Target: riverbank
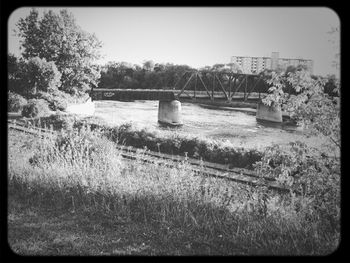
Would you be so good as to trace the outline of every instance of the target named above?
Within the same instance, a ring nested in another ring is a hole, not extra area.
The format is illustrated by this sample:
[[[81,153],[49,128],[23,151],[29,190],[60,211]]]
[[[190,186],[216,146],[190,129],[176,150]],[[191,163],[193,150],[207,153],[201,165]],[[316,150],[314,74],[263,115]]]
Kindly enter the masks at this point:
[[[214,139],[211,137],[190,133],[177,128],[173,129],[169,128],[146,128],[134,123],[127,123],[117,124],[109,123],[104,119],[100,117],[84,117],[79,115],[69,114],[55,114],[48,117],[44,117],[35,119],[24,119],[25,122],[44,127],[51,127],[56,130],[70,130],[76,128],[80,128],[84,125],[88,125],[95,129],[100,129],[104,131],[105,136],[111,140],[118,143],[143,149],[145,148],[152,151],[175,155],[186,156],[199,159],[210,162],[214,162],[234,167],[245,168],[252,169],[252,165],[261,158],[261,154],[267,146],[278,143],[278,139],[284,140],[282,145],[288,146],[288,142],[299,140],[308,142],[312,148],[314,144],[322,151],[323,149],[318,138],[308,138],[299,134],[285,134],[289,140],[282,138],[271,137],[271,131],[278,129],[275,127],[263,127],[267,130],[266,135],[258,134],[255,130],[243,131],[236,130],[232,132],[237,136],[232,140]],[[223,136],[223,131],[220,129],[220,135]]]
[[[15,253],[22,255],[325,255],[334,251],[339,241],[339,235],[336,229],[331,227],[314,214],[307,214],[307,210],[298,210],[294,203],[302,200],[295,199],[293,204],[288,202],[282,196],[270,194],[264,203],[259,189],[213,178],[194,176],[185,163],[174,169],[155,164],[141,164],[137,161],[127,162],[121,159],[112,142],[105,140],[100,134],[85,130],[78,133],[73,132],[56,139],[42,139],[14,131],[9,132],[9,150],[8,195],[9,201],[8,224],[9,245]]]
[[[287,145],[291,142],[296,141],[301,141],[312,147],[320,147],[324,143],[324,139],[313,136],[309,136],[308,132],[288,121],[281,123],[269,123],[256,120],[255,114],[228,109],[215,109],[205,108],[198,104],[189,103],[183,102],[181,107],[183,126],[178,128],[167,128],[161,127],[158,123],[158,101],[140,101],[130,102],[108,101],[95,101],[95,108],[96,110],[94,116],[102,119],[111,126],[120,126],[127,123],[140,130],[144,129],[157,134],[161,133],[165,135],[170,136],[175,133],[183,137],[189,136],[213,140],[223,141],[232,146],[239,148],[262,150],[265,148],[274,144]]]
[[[250,103],[245,104],[241,104],[240,102],[236,104],[234,103],[233,103],[229,105],[224,104],[214,104],[198,103],[201,107],[209,109],[217,110],[236,111],[245,113],[254,116],[256,116],[257,108],[256,110],[257,106],[255,103],[248,104]],[[287,124],[291,125],[292,124],[296,126],[297,124],[291,120],[291,119],[288,113],[284,112],[282,112],[283,123],[279,123],[280,127]],[[270,122],[266,122],[267,125],[268,123],[274,125]]]
[[[164,132],[144,129],[139,129],[138,127],[128,123],[120,125],[109,125],[100,118],[92,117],[82,117],[77,115],[67,114],[55,114],[50,116],[40,118],[23,120],[28,124],[44,128],[49,127],[55,130],[61,130],[70,131],[76,129],[80,129],[87,127],[92,130],[98,130],[109,140],[116,143],[143,149],[174,155],[178,155],[190,157],[206,161],[228,165],[229,168],[234,167],[252,169],[252,165],[261,158],[261,153],[255,149],[246,149],[242,147],[236,147],[226,142],[218,140],[213,140],[193,135],[184,135],[168,129]]]

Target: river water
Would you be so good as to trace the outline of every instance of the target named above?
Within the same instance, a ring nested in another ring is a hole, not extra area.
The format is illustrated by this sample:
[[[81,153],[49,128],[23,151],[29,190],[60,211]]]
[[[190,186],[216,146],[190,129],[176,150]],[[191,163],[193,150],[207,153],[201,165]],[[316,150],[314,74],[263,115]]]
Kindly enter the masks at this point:
[[[240,146],[248,148],[259,148],[274,144],[286,144],[297,140],[305,142],[311,146],[318,146],[323,143],[320,138],[310,137],[299,127],[291,125],[274,125],[258,122],[255,117],[255,112],[242,112],[240,108],[236,110],[230,109],[217,109],[209,108],[203,105],[187,103],[182,103],[182,115],[184,126],[177,128],[167,128],[163,127],[158,124],[158,101],[139,101],[131,102],[109,101],[95,101],[95,111],[94,115],[103,119],[108,123],[112,125],[119,125],[125,123],[131,123],[137,127],[164,133],[178,133],[184,135],[192,134],[199,137],[225,141],[235,146]]]

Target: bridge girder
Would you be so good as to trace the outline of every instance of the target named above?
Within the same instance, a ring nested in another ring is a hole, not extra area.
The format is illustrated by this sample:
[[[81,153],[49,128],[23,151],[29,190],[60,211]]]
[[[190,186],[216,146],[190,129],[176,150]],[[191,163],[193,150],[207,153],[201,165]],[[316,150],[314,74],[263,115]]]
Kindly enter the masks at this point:
[[[140,100],[148,100],[171,101],[176,99],[187,98],[196,100],[198,98],[203,98],[203,95],[211,100],[219,99],[223,99],[230,101],[238,95],[243,95],[242,99],[246,101],[252,92],[257,92],[260,100],[260,90],[257,89],[257,85],[261,80],[261,76],[256,74],[246,74],[230,72],[212,71],[203,70],[199,71],[185,71],[173,87],[165,89],[138,89],[92,89],[90,95],[93,100],[117,100],[121,101]],[[202,85],[202,89],[197,89]]]
[[[174,88],[174,90],[178,85],[181,91],[175,96],[179,97],[184,93],[192,99],[196,99],[198,92],[197,86],[198,84],[202,86],[210,99],[213,100],[217,97],[218,91],[222,93],[227,101],[231,101],[238,91],[243,92],[243,100],[247,100],[251,93],[255,92],[259,94],[259,100],[261,96],[261,90],[257,89],[257,85],[262,79],[261,75],[253,74],[247,74],[230,72],[212,71],[203,70],[201,71],[191,71],[185,72],[178,81]],[[193,91],[193,96],[190,96],[187,91]],[[184,83],[186,84],[180,85],[182,78]]]

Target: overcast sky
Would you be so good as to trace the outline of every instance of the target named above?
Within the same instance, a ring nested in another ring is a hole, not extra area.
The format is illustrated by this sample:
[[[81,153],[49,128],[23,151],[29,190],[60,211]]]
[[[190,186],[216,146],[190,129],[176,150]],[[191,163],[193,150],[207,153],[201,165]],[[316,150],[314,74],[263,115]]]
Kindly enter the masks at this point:
[[[328,33],[332,27],[340,27],[340,22],[336,13],[330,9],[309,7],[297,8],[237,8],[233,7],[215,8],[121,8],[117,7],[101,8],[92,7],[86,8],[66,8],[75,15],[77,24],[84,30],[95,34],[103,43],[102,53],[106,56],[100,63],[108,61],[123,61],[142,65],[143,60],[152,60],[157,63],[164,63],[185,64],[197,68],[218,63],[230,63],[230,56],[271,56],[271,52],[278,51],[281,57],[288,58],[302,58],[314,60],[314,74],[323,75],[337,73],[332,64],[335,55],[339,50],[339,34],[333,36]],[[30,8],[21,8],[14,11],[11,15],[8,22],[9,36],[9,52],[19,55],[19,43],[18,38],[13,36],[13,30],[18,19],[29,14]],[[62,8],[53,8],[36,8],[40,12],[51,9],[57,11]],[[331,43],[333,38],[336,43]]]

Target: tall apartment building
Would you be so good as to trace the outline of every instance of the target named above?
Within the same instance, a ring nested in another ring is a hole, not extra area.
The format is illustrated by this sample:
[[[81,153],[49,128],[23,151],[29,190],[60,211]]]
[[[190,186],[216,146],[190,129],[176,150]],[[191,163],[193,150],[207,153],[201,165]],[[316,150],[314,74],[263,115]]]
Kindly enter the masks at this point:
[[[231,65],[235,64],[238,68],[242,70],[243,73],[251,74],[255,74],[260,72],[266,69],[276,70],[278,68],[285,70],[290,66],[294,66],[296,67],[299,65],[305,65],[307,70],[312,74],[313,72],[313,60],[301,59],[279,58],[279,52],[272,52],[271,57],[261,57],[239,56],[231,56]]]

